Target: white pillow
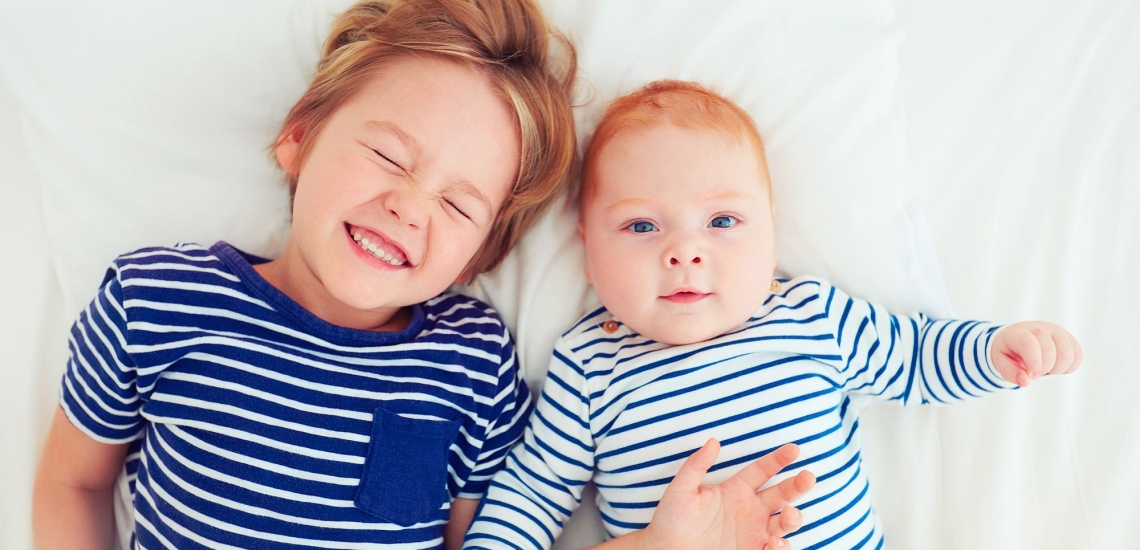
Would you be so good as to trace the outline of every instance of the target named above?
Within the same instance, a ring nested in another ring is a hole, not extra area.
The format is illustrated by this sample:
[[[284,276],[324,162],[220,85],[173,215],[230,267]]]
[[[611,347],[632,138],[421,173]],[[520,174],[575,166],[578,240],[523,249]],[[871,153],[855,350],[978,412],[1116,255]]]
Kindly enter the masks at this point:
[[[0,62],[23,114],[22,129],[43,186],[47,234],[69,315],[78,312],[91,298],[110,259],[133,248],[192,240],[206,245],[222,238],[251,252],[272,257],[281,250],[288,232],[287,194],[266,150],[281,120],[308,83],[331,18],[352,0],[208,0],[189,3],[27,3],[16,18],[0,21]],[[717,2],[663,1],[545,0],[546,12],[579,46],[585,106],[578,113],[581,139],[587,139],[607,102],[653,79],[696,79],[736,101],[752,115],[766,141],[774,190],[780,274],[824,276],[854,295],[877,301],[896,311],[948,315],[950,307],[922,213],[925,183],[908,154],[906,124],[896,92],[900,35],[889,0],[835,3],[818,0],[746,0]],[[512,328],[531,388],[539,390],[554,339],[596,301],[584,283],[574,210],[557,208],[541,221],[496,273],[480,278],[468,291],[495,304]],[[563,549],[598,537],[596,516],[588,529],[569,532]]]

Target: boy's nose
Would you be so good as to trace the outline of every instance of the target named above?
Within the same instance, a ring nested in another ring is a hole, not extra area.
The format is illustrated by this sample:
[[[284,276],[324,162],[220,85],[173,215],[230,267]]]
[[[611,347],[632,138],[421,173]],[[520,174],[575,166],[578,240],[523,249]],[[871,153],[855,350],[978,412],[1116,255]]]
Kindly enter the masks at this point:
[[[674,255],[669,258],[670,265],[678,265],[684,263],[684,258],[687,256],[683,256],[680,258],[676,257],[679,255]],[[698,264],[701,262],[701,258],[698,254],[697,256],[692,256],[688,261],[694,264]]]
[[[409,187],[407,188],[394,190],[385,198],[384,205],[391,215],[404,224],[416,228],[424,227],[427,205],[427,199],[417,190]]]

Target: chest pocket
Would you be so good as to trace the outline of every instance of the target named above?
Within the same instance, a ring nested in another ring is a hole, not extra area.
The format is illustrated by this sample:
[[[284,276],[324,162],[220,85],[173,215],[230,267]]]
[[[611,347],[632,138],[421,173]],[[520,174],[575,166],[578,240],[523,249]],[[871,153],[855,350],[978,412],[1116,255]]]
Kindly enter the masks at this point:
[[[447,481],[449,448],[457,436],[460,425],[458,420],[446,422],[408,419],[379,407],[374,413],[371,435],[364,467],[364,473],[354,499],[357,508],[390,523],[408,527],[428,518],[448,500]]]

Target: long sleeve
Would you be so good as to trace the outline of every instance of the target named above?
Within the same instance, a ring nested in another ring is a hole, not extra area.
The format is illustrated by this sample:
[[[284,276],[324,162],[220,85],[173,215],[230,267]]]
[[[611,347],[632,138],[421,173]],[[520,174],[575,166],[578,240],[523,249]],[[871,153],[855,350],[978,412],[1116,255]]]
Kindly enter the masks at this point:
[[[832,362],[838,372],[837,381],[847,392],[907,405],[924,404],[945,404],[981,396],[998,390],[1015,388],[1016,384],[1005,381],[993,367],[990,355],[992,339],[1001,326],[985,322],[965,320],[933,320],[920,313],[910,317],[891,314],[882,306],[850,297],[840,290],[825,284],[820,290],[829,324],[833,332],[839,359]]]
[[[585,372],[561,338],[556,344],[545,384],[526,429],[522,442],[514,447],[506,459],[506,466],[493,477],[490,487],[466,536],[464,548],[549,548],[562,530],[564,523],[581,502],[582,491],[594,472],[594,440],[590,426],[589,394]]]

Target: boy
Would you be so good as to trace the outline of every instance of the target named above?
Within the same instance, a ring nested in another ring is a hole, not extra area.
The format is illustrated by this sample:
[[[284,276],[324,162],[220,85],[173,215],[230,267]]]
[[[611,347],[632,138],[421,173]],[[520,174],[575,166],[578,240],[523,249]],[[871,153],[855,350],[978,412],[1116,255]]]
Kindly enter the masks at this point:
[[[611,537],[641,533],[655,527],[648,523],[679,463],[711,436],[723,442],[720,461],[709,470],[709,482],[720,482],[751,460],[789,441],[799,445],[802,455],[783,475],[810,468],[818,483],[802,500],[803,527],[787,538],[797,548],[875,548],[883,546],[883,531],[871,507],[866,474],[861,468],[857,405],[872,398],[908,405],[951,402],[1029,383],[1043,375],[1071,373],[1080,363],[1080,344],[1061,327],[1040,321],[1001,326],[980,322],[895,316],[876,305],[850,297],[821,279],[810,277],[774,281],[775,255],[771,194],[762,141],[748,115],[727,100],[691,83],[664,81],[649,85],[611,104],[587,149],[582,176],[580,230],[586,249],[586,272],[604,307],[585,316],[556,343],[546,385],[524,436],[496,477],[468,534],[465,547],[549,547],[590,479],[598,486],[601,516]],[[705,541],[658,541],[653,547],[691,548]],[[737,547],[730,536],[702,547]]]
[[[337,19],[311,85],[284,121],[274,149],[293,200],[291,235],[282,255],[268,262],[223,243],[142,249],[116,258],[98,294],[71,329],[69,364],[37,477],[33,521],[37,548],[108,548],[112,545],[111,488],[127,457],[134,482],[132,548],[370,548],[387,545],[409,548],[457,548],[488,481],[521,431],[530,400],[508,332],[495,312],[477,300],[445,292],[448,286],[494,268],[562,187],[576,154],[569,94],[575,66],[570,48],[566,75],[548,69],[550,31],[536,5],[528,0],[440,0],[433,2],[369,1],[352,7]]]

